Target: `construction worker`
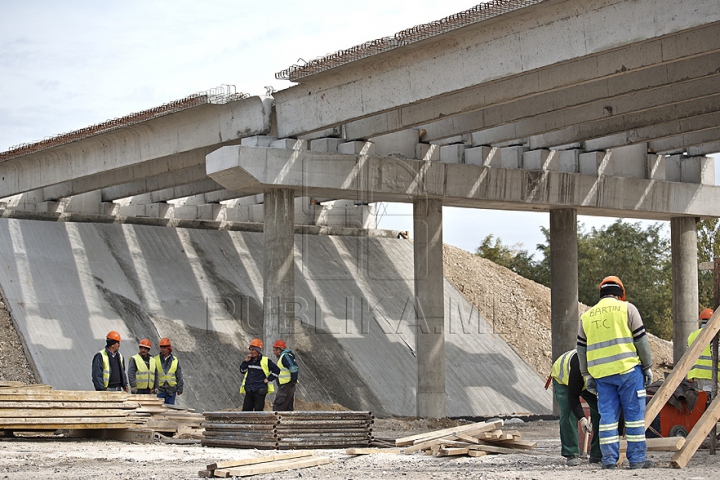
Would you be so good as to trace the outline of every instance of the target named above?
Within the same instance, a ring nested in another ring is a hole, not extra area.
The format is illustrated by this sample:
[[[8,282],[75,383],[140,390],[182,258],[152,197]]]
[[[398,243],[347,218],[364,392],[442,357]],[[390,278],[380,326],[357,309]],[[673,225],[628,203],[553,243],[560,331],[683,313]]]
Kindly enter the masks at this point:
[[[296,362],[294,353],[289,349],[284,341],[279,339],[273,344],[273,351],[278,361],[277,365],[280,371],[278,378],[278,389],[273,404],[273,411],[294,411],[294,401],[295,391],[298,379],[299,368]]]
[[[687,375],[688,380],[693,380],[693,385],[695,390],[708,392],[708,395],[712,390],[712,357],[709,343],[703,351],[701,355]],[[713,314],[713,309],[706,308],[701,311],[699,316],[700,328],[690,334],[687,340],[688,348],[692,345]]]
[[[128,363],[128,379],[131,393],[144,394],[150,394],[155,393],[156,374],[157,368],[156,363],[149,353],[151,347],[151,343],[149,339],[145,338],[139,342],[139,353],[131,357]]]
[[[121,338],[119,333],[115,331],[110,331],[106,337],[106,347],[94,355],[92,363],[92,381],[96,391],[129,391],[127,380],[125,374],[125,366],[123,357],[119,350]]]
[[[164,398],[164,404],[174,405],[177,395],[182,395],[183,392],[184,382],[182,371],[178,358],[172,354],[172,346],[169,338],[161,338],[159,343],[160,353],[155,359],[157,375],[157,380],[155,385],[158,398]]]
[[[625,287],[617,276],[608,276],[600,284],[600,301],[582,315],[577,338],[577,353],[581,372],[585,379],[587,390],[598,395],[598,407],[601,418],[598,430],[603,468],[615,468],[619,458],[619,427],[620,413],[624,413],[627,445],[626,453],[631,469],[648,468],[654,465],[646,459],[645,425],[644,420],[646,400],[645,387],[652,383],[652,355],[642,319],[636,307],[627,301]]]
[[[578,358],[576,350],[570,350],[559,357],[553,364],[551,373],[554,395],[560,408],[560,425],[561,455],[566,458],[568,466],[576,466],[582,463],[578,441],[578,433],[577,426],[579,420],[583,431],[587,434],[596,433],[592,436],[589,463],[600,463],[602,455],[597,434],[600,420],[597,404],[597,397],[585,389],[585,382],[580,370]],[[590,408],[590,420],[586,417],[580,401],[581,397],[585,400]]]
[[[272,382],[279,376],[280,371],[276,364],[262,354],[263,343],[260,339],[256,338],[249,343],[249,353],[241,364],[240,369],[240,373],[244,376],[240,389],[240,393],[245,395],[243,404],[242,411],[264,411],[264,406],[265,398],[268,393],[274,393],[274,388]]]

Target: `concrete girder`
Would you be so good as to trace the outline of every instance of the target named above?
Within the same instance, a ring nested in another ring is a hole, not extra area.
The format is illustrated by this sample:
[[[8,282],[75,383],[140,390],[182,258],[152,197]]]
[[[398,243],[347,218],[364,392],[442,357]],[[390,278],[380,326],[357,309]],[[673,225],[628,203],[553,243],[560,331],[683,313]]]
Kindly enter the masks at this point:
[[[129,194],[116,198],[121,198],[142,193],[136,184],[143,184],[151,191],[169,187],[168,181],[179,174],[182,179],[187,174],[179,173],[198,168],[201,175],[205,156],[217,147],[208,147],[152,160],[117,169],[77,178],[58,184],[42,188],[44,199],[49,200],[54,200],[92,191],[108,188],[118,185],[135,185],[131,194],[129,186],[124,192]]]
[[[414,127],[421,124],[427,133],[420,139],[425,142],[433,142],[449,136],[468,133],[505,124],[525,118],[567,108],[577,107],[595,102],[605,102],[604,107],[617,96],[630,95],[647,90],[717,75],[717,66],[720,62],[720,37],[715,44],[702,46],[703,50],[692,56],[603,77],[570,83],[581,74],[573,72],[568,75],[568,68],[593,71],[583,60],[569,65],[551,66],[541,72],[534,72],[476,87],[470,91],[457,92],[450,95],[354,122],[344,125],[347,138],[366,138],[378,130],[399,129]],[[569,85],[549,87],[553,90],[538,90],[536,76],[556,71]],[[714,25],[702,30],[711,30],[720,36],[720,25]],[[630,97],[633,104],[641,104],[640,99]],[[605,55],[621,57],[619,52],[612,52]],[[453,111],[464,111],[469,113],[453,115]],[[602,107],[598,113],[608,115]],[[394,116],[395,121],[390,121],[389,116]]]
[[[73,142],[11,159],[0,163],[0,198],[67,182],[72,182],[73,187],[87,177],[98,176],[106,178],[102,185],[94,188],[81,187],[79,191],[72,191],[70,195],[131,181],[137,178],[124,178],[116,182],[111,179],[119,169],[134,167],[163,158],[170,158],[238,142],[244,137],[269,133],[271,126],[271,98],[252,97],[223,104],[206,104],[120,128]]]
[[[702,156],[716,153],[720,153],[720,141],[715,141],[717,142],[713,142],[688,148],[686,153],[690,156]]]
[[[663,5],[655,0],[622,1],[606,0],[566,0],[559,2],[545,2],[527,7],[511,15],[503,15],[425,40],[421,45],[407,45],[301,79],[302,84],[275,93],[279,137],[291,137],[309,133],[464,90],[491,81],[495,81],[547,67],[595,57],[585,79],[550,79],[538,73],[538,81],[578,83],[582,81],[682,57],[693,42],[678,42],[676,37],[668,47],[650,48],[650,40],[682,32],[683,40],[692,37],[691,30],[720,21],[720,10],[715,0],[691,0],[681,15],[677,15],[674,4]],[[641,55],[635,52],[621,59],[615,55],[612,62],[602,62],[602,54],[624,45],[633,45],[628,49],[644,49]],[[712,41],[707,36],[697,39],[695,43]],[[576,32],[583,32],[583,41],[577,41]],[[544,90],[546,85],[539,84],[534,88]]]
[[[441,198],[444,205],[479,208],[536,211],[548,211],[553,208],[576,208],[579,214],[663,220],[684,216],[716,217],[720,196],[720,187],[634,178],[587,175],[555,171],[510,169],[471,165],[416,161],[389,157],[333,154],[250,147],[231,146],[222,148],[207,157],[207,175],[228,189],[259,193],[269,188],[294,188],[297,196],[342,198],[371,203],[382,201],[409,203],[420,197]]]
[[[473,143],[492,145],[520,138],[526,138],[566,129],[592,122],[601,122],[610,123],[614,119],[621,118],[638,126],[676,119],[672,114],[671,106],[691,102],[702,104],[707,102],[709,108],[720,103],[720,73],[686,82],[599,100],[571,108],[556,110],[548,109],[548,105],[542,104],[538,110],[543,113],[482,131],[473,134]],[[663,113],[667,114],[666,118],[660,117]]]
[[[589,152],[594,146],[591,140],[617,134],[626,135],[626,140],[619,145],[630,145],[716,127],[720,122],[720,95],[713,96],[670,105],[635,113],[577,125],[564,129],[528,137],[528,145],[530,149],[550,148],[581,141]]]
[[[690,147],[720,141],[720,127],[696,131],[691,133],[655,140],[648,142],[648,150],[657,154],[673,153],[679,151],[686,151]]]
[[[156,201],[165,201],[170,199],[184,197],[221,189],[222,187],[206,176],[204,163],[192,167],[176,171],[151,176],[132,182],[107,187],[102,189],[102,201],[111,201],[136,195],[150,193],[156,197]],[[181,186],[186,193],[175,196],[168,196],[174,194],[169,190],[176,190],[179,194]]]

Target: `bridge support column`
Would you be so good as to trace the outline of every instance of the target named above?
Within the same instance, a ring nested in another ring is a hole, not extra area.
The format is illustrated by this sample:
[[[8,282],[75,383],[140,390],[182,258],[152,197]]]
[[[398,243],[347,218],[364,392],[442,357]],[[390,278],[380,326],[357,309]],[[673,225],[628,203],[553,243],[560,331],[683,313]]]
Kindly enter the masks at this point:
[[[550,258],[551,294],[551,319],[552,357],[553,361],[569,350],[575,348],[578,328],[579,315],[578,304],[578,261],[577,228],[577,212],[573,209],[552,209],[550,213]],[[553,410],[554,414],[559,414],[559,406],[554,402]]]
[[[273,342],[278,339],[288,340],[294,333],[294,303],[295,299],[294,280],[294,191],[290,189],[267,189],[264,193],[264,240],[265,246],[263,308],[264,317],[263,326],[264,353],[271,358]]]
[[[677,217],[671,220],[672,289],[673,327],[673,360],[676,364],[685,352],[687,344],[687,338],[691,332],[697,329],[699,293],[698,289],[697,246],[697,230],[695,218]]]
[[[416,346],[418,374],[417,389],[417,415],[421,417],[440,418],[445,417],[445,368],[444,315],[442,205],[441,200],[431,199],[419,199],[413,203],[414,241],[414,277],[415,303],[417,324],[416,331]]]

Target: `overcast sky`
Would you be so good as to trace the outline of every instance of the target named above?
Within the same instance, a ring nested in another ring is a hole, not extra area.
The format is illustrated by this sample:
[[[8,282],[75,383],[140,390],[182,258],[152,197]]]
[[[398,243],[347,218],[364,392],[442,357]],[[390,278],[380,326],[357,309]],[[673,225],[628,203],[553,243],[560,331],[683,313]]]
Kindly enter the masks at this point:
[[[198,0],[152,1],[0,0],[0,152],[18,144],[32,142],[166,103],[223,84],[235,85],[238,91],[261,96],[268,85],[280,90],[291,86],[291,82],[275,79],[273,75],[302,59],[306,61],[470,8],[477,2],[452,0],[365,0],[361,2],[314,0],[303,2],[267,0],[263,2]],[[548,225],[548,214],[444,208],[444,241],[471,251],[490,233],[509,245],[522,243],[525,249],[533,251],[536,244],[544,241],[539,227]],[[381,228],[412,230],[411,207],[403,205],[388,209],[380,223]],[[579,217],[589,227],[599,227],[615,219]]]

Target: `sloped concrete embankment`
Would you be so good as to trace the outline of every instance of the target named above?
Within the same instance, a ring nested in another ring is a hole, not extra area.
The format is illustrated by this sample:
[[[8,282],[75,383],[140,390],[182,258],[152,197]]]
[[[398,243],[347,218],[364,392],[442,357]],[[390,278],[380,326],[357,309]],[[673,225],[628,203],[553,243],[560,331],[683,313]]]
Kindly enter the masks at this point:
[[[42,382],[62,389],[91,390],[90,359],[103,345],[106,331],[118,330],[124,339],[120,350],[126,358],[134,354],[139,338],[171,337],[186,378],[186,390],[179,402],[202,411],[234,408],[241,404],[239,364],[250,339],[261,334],[263,242],[262,233],[180,229],[147,226],[48,222],[0,218],[0,287]],[[423,329],[416,325],[413,295],[413,245],[405,240],[341,236],[297,235],[296,240],[296,335],[292,340],[302,370],[298,396],[310,402],[339,403],[352,409],[373,411],[377,415],[414,415],[416,377],[415,334]],[[518,413],[546,414],[551,410],[551,395],[542,389],[543,381],[491,328],[449,283],[445,282],[447,410],[448,416],[487,416]]]

